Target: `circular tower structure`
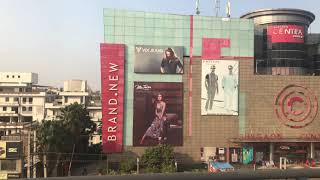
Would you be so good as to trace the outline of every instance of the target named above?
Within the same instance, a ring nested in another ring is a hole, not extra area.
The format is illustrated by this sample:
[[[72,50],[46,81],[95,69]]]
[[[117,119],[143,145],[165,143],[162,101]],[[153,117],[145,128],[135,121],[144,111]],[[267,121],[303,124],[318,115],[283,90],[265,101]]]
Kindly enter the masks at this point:
[[[304,75],[313,71],[306,57],[306,48],[305,44],[306,36],[308,32],[308,28],[315,18],[314,14],[308,11],[297,9],[292,9],[283,8],[279,9],[263,9],[250,12],[241,16],[241,18],[249,19],[253,19],[255,26],[255,50],[255,72],[259,74],[288,75]]]

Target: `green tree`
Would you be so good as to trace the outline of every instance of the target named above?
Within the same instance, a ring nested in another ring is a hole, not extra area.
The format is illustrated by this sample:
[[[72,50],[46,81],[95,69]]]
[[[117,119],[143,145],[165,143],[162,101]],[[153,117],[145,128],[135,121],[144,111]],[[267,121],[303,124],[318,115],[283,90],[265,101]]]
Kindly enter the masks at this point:
[[[48,171],[48,175],[50,176],[56,168],[60,162],[62,154],[60,153],[66,152],[70,152],[72,148],[72,141],[70,132],[66,131],[61,121],[42,121],[42,123],[37,126],[36,129],[36,136],[38,148],[38,152],[49,157],[51,159],[55,159],[55,163],[54,161],[49,161],[51,162],[47,164]]]
[[[83,105],[76,103],[75,103],[61,109],[61,114],[59,117],[66,129],[72,133],[73,137],[75,143],[78,143],[82,137],[87,137],[96,130],[96,125],[91,119],[87,110]]]
[[[96,124],[92,121],[86,108],[82,105],[77,103],[72,103],[74,104],[69,105],[64,108],[61,109],[61,114],[59,118],[64,126],[65,129],[72,134],[73,144],[71,159],[70,158],[69,172],[70,174],[70,169],[72,164],[73,156],[74,152],[80,152],[82,153],[87,151],[89,135],[93,133],[96,129]]]
[[[85,107],[77,103],[75,103],[61,109],[61,114],[58,118],[58,120],[50,121],[43,121],[36,129],[37,133],[38,149],[45,154],[48,152],[54,152],[56,159],[56,163],[54,167],[58,167],[57,166],[62,157],[61,153],[66,154],[71,153],[69,169],[70,169],[74,152],[86,152],[88,148],[89,135],[94,132],[96,128],[96,124],[91,121],[89,114]],[[49,176],[51,172],[49,168]]]
[[[141,159],[143,164],[146,168],[147,173],[148,172],[154,173],[169,172],[176,172],[174,164],[175,160],[174,159],[174,152],[172,147],[168,145],[159,145],[157,146],[146,149],[145,153],[142,155]]]

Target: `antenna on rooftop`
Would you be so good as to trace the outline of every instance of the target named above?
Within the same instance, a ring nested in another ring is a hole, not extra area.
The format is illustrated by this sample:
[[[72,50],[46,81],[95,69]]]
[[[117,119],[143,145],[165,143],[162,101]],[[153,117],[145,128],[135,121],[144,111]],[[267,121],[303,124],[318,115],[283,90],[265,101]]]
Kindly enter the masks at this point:
[[[220,6],[220,0],[215,0],[215,16],[218,17],[219,16]]]
[[[226,14],[229,19],[231,16],[231,4],[229,0],[227,3],[226,10]]]
[[[200,14],[199,5],[199,1],[201,0],[196,0],[196,14],[199,15]]]

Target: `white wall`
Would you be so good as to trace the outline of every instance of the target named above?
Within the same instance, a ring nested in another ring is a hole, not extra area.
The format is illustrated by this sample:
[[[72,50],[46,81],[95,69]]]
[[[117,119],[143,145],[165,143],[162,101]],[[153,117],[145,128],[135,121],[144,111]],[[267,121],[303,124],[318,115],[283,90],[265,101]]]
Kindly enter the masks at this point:
[[[89,108],[88,112],[89,110],[89,115],[92,119],[92,121],[96,121],[100,120],[101,122],[102,116],[101,108],[100,110],[90,110]]]
[[[52,109],[47,108],[45,109],[46,113],[46,117],[44,118],[49,119],[51,120],[55,118],[54,114],[54,110]]]
[[[35,121],[42,121],[44,118],[44,111],[45,101],[45,97],[33,97],[32,110],[32,114],[34,122]]]
[[[86,81],[82,80],[66,80],[68,81],[64,81],[64,92],[86,92]]]
[[[15,72],[0,72],[0,83],[28,83],[37,84],[38,82],[38,74],[29,72],[31,73]]]
[[[74,96],[63,96],[62,100],[62,104],[65,105],[69,105],[77,102],[78,104],[83,104],[85,103],[84,101],[81,103],[81,99],[84,97]],[[67,97],[67,102],[65,102],[65,98]]]

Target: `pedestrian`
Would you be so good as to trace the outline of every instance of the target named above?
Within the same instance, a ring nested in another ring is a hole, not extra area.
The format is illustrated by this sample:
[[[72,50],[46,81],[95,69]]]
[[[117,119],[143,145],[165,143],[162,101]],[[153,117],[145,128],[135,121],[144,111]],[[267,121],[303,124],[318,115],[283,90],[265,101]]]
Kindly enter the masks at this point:
[[[87,176],[87,169],[85,168],[83,168],[82,172],[82,176]]]

